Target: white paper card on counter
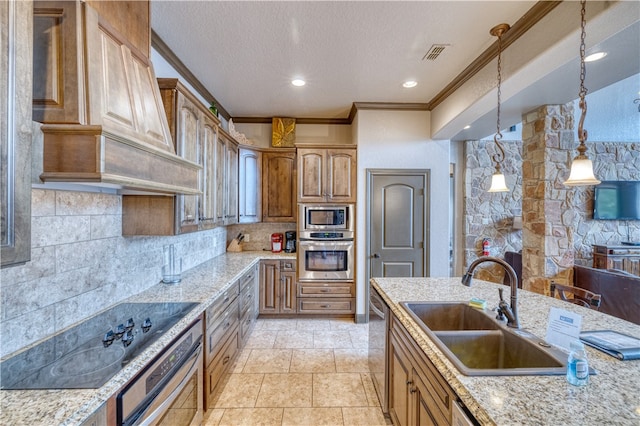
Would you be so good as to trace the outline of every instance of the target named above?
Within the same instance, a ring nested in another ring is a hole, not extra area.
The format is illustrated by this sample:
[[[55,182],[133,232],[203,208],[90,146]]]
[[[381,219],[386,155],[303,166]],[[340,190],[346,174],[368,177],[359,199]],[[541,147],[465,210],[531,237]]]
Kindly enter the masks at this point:
[[[570,345],[571,341],[578,340],[580,335],[582,316],[574,313],[557,308],[551,307],[550,311],[546,337],[546,341],[551,344],[570,350]]]

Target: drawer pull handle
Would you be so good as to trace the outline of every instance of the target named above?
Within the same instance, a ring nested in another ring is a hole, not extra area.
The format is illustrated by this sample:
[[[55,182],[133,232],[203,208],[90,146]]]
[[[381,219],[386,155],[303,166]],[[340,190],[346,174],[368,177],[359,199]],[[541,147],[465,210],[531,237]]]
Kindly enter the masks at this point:
[[[324,293],[328,293],[329,291],[329,289],[321,289],[320,292]]]
[[[229,362],[230,358],[230,357],[228,354],[223,360],[223,365],[225,365]]]
[[[321,305],[322,308],[330,308],[331,305],[325,304],[326,305]]]

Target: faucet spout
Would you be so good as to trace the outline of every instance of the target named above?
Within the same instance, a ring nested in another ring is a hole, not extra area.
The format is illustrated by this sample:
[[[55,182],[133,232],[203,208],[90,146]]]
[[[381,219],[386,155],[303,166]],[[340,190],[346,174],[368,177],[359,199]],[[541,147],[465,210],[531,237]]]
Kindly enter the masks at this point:
[[[494,257],[486,256],[485,257],[481,257],[472,262],[467,271],[463,276],[461,281],[463,285],[470,287],[472,283],[473,274],[476,268],[481,264],[487,262],[495,263],[501,266],[505,271],[509,277],[510,287],[511,287],[510,306],[505,303],[501,298],[501,302],[498,308],[504,313],[507,318],[507,326],[514,328],[520,328],[517,312],[517,299],[518,279],[516,273],[510,265],[502,259]]]

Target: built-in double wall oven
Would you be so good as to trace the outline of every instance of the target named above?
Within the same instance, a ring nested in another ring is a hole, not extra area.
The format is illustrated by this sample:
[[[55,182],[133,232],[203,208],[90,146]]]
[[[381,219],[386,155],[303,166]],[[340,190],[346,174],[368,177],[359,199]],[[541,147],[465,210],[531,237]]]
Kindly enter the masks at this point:
[[[303,281],[325,281],[329,280],[342,281],[350,281],[354,279],[354,206],[350,204],[299,204],[298,259],[298,280]]]

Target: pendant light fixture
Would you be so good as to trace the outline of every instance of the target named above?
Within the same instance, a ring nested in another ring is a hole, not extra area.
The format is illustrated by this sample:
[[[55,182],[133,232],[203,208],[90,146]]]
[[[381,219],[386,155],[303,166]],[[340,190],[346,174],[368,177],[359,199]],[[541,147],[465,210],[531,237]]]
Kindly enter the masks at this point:
[[[492,176],[491,186],[488,192],[508,192],[509,190],[507,186],[506,187],[505,177],[501,170],[501,164],[505,157],[504,150],[500,142],[502,135],[500,129],[501,101],[501,55],[502,47],[501,38],[504,33],[510,29],[509,25],[505,23],[495,26],[490,30],[490,34],[498,38],[498,53],[497,68],[498,72],[497,89],[497,126],[496,133],[494,136],[494,141],[498,150],[493,156],[493,159],[495,163],[495,172]]]
[[[585,98],[587,91],[584,84],[586,74],[585,59],[585,39],[586,33],[585,29],[586,25],[585,10],[586,0],[581,0],[581,28],[580,51],[580,85],[579,94],[580,100],[579,105],[581,110],[581,114],[578,127],[578,136],[580,143],[577,149],[579,154],[572,161],[569,179],[564,182],[564,186],[580,186],[597,185],[601,183],[594,175],[592,162],[586,154],[587,148],[585,144],[587,137],[587,131],[583,127],[584,122],[587,110],[587,104]]]

